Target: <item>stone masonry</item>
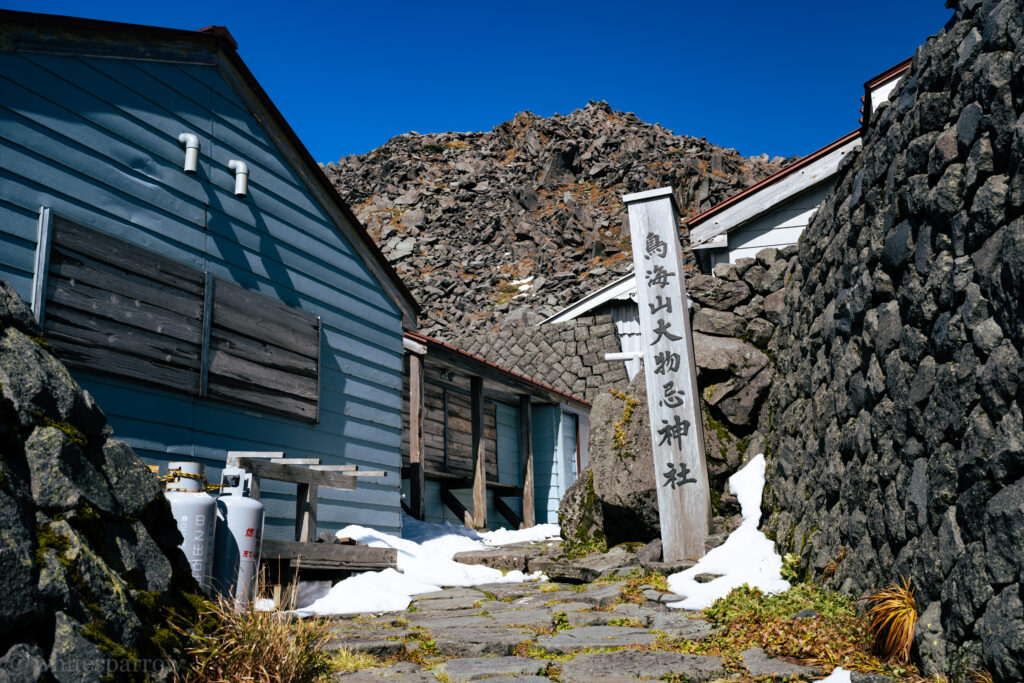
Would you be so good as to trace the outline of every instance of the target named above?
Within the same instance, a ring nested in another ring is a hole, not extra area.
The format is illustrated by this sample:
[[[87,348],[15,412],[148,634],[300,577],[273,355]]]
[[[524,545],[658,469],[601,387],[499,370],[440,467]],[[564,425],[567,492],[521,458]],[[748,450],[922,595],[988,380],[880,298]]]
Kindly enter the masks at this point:
[[[467,346],[467,351],[544,383],[592,402],[604,387],[624,386],[628,381],[625,365],[620,361],[606,361],[604,355],[620,351],[611,316],[580,317],[565,323],[541,326],[518,323],[507,324],[495,333],[477,335]]]
[[[792,283],[784,295],[777,352],[779,377],[771,390],[768,483],[764,504],[766,526],[783,552],[798,553],[807,576],[818,580],[829,563],[836,562],[829,584],[855,594],[870,591],[905,576],[912,579],[920,614],[915,652],[926,674],[947,673],[958,679],[983,668],[997,681],[1024,680],[1024,416],[1022,412],[1024,329],[1024,64],[1024,7],[1020,1],[954,1],[955,19],[917,51],[911,68],[890,98],[872,117],[861,152],[846,159],[834,194],[823,204],[803,236]]]

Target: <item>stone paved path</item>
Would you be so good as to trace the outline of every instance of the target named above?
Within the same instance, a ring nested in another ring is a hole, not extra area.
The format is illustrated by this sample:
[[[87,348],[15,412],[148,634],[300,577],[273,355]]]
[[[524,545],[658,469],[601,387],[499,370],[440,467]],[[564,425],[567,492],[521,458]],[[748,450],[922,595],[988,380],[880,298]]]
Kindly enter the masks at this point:
[[[469,588],[454,588],[416,596],[407,612],[338,618],[330,648],[347,648],[393,659],[412,659],[388,666],[341,675],[338,680],[348,683],[383,683],[387,681],[473,681],[497,678],[503,683],[557,680],[566,682],[606,682],[662,679],[700,681],[733,678],[718,657],[689,655],[658,648],[675,639],[701,640],[715,629],[695,614],[665,607],[663,594],[650,587],[644,594],[650,599],[643,605],[619,601],[624,582],[594,584],[577,591],[569,584],[535,583],[493,584]],[[758,647],[743,653],[749,675],[761,680],[820,679],[822,672],[769,658]]]

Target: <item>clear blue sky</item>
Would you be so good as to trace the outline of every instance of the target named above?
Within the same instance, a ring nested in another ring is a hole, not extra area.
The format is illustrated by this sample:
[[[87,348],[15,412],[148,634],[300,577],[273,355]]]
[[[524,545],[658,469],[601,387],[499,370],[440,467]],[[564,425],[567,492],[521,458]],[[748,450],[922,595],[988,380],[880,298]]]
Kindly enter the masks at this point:
[[[329,162],[351,153],[365,153],[400,133],[487,130],[525,109],[544,116],[580,108],[590,100],[607,100],[614,109],[634,112],[643,120],[752,155],[788,156],[807,153],[856,128],[864,81],[909,56],[952,15],[941,0],[895,0],[879,5],[822,0],[705,2],[690,0],[659,3],[587,1],[415,2],[195,1],[0,0],[5,8],[188,29],[226,25],[238,41],[241,56],[318,161]]]

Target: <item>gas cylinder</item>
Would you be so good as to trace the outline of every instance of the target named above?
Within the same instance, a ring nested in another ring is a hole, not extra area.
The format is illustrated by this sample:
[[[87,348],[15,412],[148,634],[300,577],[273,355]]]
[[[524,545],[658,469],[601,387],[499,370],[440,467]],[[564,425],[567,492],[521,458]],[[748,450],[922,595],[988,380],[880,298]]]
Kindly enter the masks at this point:
[[[217,509],[215,539],[214,588],[220,595],[234,601],[236,608],[241,609],[249,605],[254,596],[264,519],[264,507],[261,502],[250,497],[252,475],[239,468],[229,467],[222,471],[220,495],[216,502]]]
[[[168,473],[171,477],[165,484],[165,495],[169,502],[179,530],[184,540],[180,546],[190,564],[192,575],[206,592],[210,591],[213,572],[213,560],[215,512],[216,505],[214,499],[204,491],[205,475],[204,467],[201,463],[189,462],[170,462],[168,466]]]

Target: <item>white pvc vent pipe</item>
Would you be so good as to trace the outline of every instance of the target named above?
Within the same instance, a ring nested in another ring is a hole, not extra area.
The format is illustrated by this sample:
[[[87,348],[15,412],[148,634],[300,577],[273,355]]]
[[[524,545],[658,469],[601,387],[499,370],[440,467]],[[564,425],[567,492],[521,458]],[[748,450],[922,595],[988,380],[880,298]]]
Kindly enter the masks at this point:
[[[187,132],[182,132],[178,138],[179,142],[185,145],[186,152],[184,166],[185,173],[194,173],[198,170],[199,140],[195,134]]]
[[[247,164],[244,161],[233,159],[228,162],[228,167],[235,172],[235,186],[234,193],[236,197],[245,197],[247,193],[248,178],[249,172]]]

